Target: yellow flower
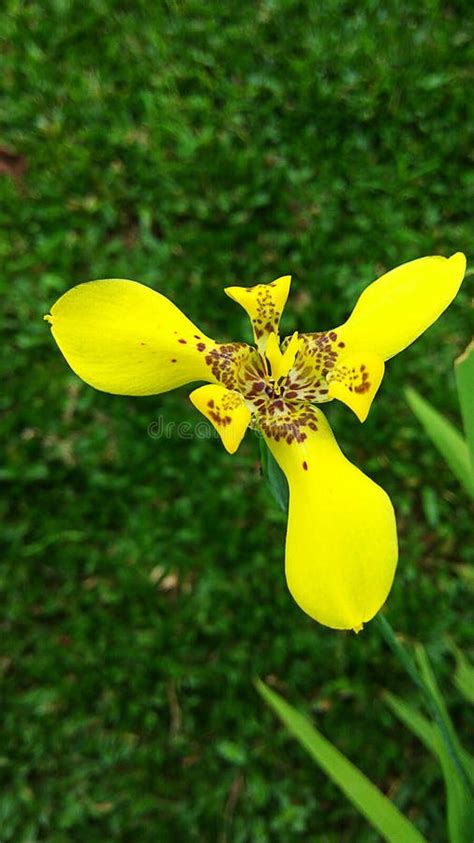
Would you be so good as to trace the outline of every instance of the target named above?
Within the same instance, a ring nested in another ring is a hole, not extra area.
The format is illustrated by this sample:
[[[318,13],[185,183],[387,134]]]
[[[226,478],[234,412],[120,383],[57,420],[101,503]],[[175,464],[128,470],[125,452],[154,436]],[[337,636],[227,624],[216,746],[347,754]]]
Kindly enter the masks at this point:
[[[327,627],[358,630],[378,612],[391,588],[397,561],[397,537],[393,508],[386,493],[344,457],[321,410],[314,406],[338,398],[364,422],[383,376],[385,361],[409,345],[438,318],[456,295],[465,273],[465,256],[459,252],[448,259],[436,256],[414,260],[387,273],[364,290],[348,320],[335,330],[295,335],[279,342],[279,322],[290,289],[290,276],[249,288],[231,286],[225,292],[245,309],[252,322],[255,347],[241,342],[220,344],[204,334],[167,298],[146,286],[127,280],[102,280],[81,284],[63,295],[45,318],[51,323],[52,334],[67,361],[76,374],[93,387],[114,394],[143,395],[161,393],[192,381],[207,381],[190,394],[191,401],[217,429],[228,452],[235,453],[249,425],[259,430],[287,478],[290,492],[286,552],[286,577],[290,593],[305,612]]]

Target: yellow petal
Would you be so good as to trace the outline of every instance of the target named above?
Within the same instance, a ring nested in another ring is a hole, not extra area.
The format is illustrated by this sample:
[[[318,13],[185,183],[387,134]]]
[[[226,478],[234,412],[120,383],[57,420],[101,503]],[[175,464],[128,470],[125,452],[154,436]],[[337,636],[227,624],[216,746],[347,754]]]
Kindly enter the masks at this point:
[[[388,272],[365,289],[346,323],[337,330],[338,338],[346,343],[349,348],[369,348],[384,360],[389,359],[409,345],[437,319],[453,300],[462,282],[466,266],[465,255],[457,253],[448,259],[440,256],[425,257],[404,264]]]
[[[344,402],[357,416],[361,422],[365,421],[376,393],[382,380],[384,372],[384,362],[378,355],[363,351],[348,353],[341,356],[334,367],[327,375],[327,380],[329,391],[328,396]]]
[[[314,619],[331,628],[360,630],[363,624],[371,619],[383,605],[391,588],[397,561],[397,543],[395,517],[389,497],[383,490],[344,457],[322,412],[315,408],[306,408],[294,417],[295,433],[278,435],[278,427],[273,426],[271,436],[265,435],[266,441],[288,480],[290,496],[286,548],[286,577],[290,592],[301,608]]]
[[[282,354],[277,336],[273,331],[269,336],[266,347],[265,355],[271,366],[271,376],[276,381],[283,377],[287,376],[291,368],[293,367],[300,343],[298,337],[298,333],[295,331]]]
[[[227,389],[220,385],[209,384],[198,388],[191,393],[189,397],[194,406],[210,421],[220,436],[227,451],[232,454],[238,449],[250,421],[251,415],[241,395],[236,391]]]
[[[264,353],[268,337],[273,332],[277,335],[281,315],[287,300],[291,282],[291,276],[283,276],[268,284],[260,284],[253,287],[229,287],[225,289],[227,295],[242,306],[249,316],[252,323],[254,338],[259,349]]]
[[[219,345],[205,335],[167,298],[148,287],[129,280],[100,280],[78,285],[67,292],[55,303],[46,319],[50,322],[52,333],[61,351],[74,372],[85,381],[96,388],[110,393],[132,395],[146,395],[164,392],[191,381],[219,379],[211,372],[219,353]]]

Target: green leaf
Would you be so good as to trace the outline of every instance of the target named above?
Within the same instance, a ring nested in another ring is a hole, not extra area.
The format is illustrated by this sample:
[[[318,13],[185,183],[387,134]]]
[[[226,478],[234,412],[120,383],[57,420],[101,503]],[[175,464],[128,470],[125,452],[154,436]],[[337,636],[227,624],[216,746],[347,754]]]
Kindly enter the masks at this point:
[[[419,711],[403,701],[402,699],[388,692],[385,695],[385,700],[395,715],[416,735],[429,751],[436,755],[437,752],[437,740],[436,727],[423,715]]]
[[[379,614],[376,619],[377,624],[386,641],[398,656],[409,674],[422,693],[427,709],[433,719],[433,724],[426,720],[417,711],[398,703],[397,713],[439,759],[445,780],[447,795],[447,822],[450,835],[450,843],[472,843],[474,816],[472,809],[473,800],[474,762],[470,755],[463,749],[458,739],[424,649],[420,644],[416,648],[417,666],[406,649],[402,647],[386,618]]]
[[[286,513],[288,512],[289,493],[287,480],[283,472],[279,466],[265,442],[264,438],[260,438],[259,441],[262,470],[264,476],[269,485],[274,498],[281,509]]]
[[[445,704],[444,700],[431,667],[425,648],[421,644],[417,644],[415,648],[416,656],[422,678],[425,685],[430,694],[440,719],[438,725],[444,728],[453,749],[457,754],[461,754],[461,746]]]
[[[454,681],[458,689],[469,703],[474,703],[474,668],[457,648],[453,648],[456,659],[456,670],[454,676]]]
[[[385,699],[389,706],[396,715],[420,740],[428,750],[439,757],[439,741],[442,739],[439,733],[439,729],[415,708],[406,703],[398,697],[388,692],[385,695]],[[474,758],[468,751],[461,747],[460,752],[464,767],[470,777],[474,782]]]
[[[474,475],[474,339],[468,346],[463,353],[455,362],[455,370],[456,382],[463,421],[464,430],[466,435],[470,456],[471,473]]]
[[[336,748],[302,715],[293,708],[281,697],[258,679],[255,686],[263,698],[280,718],[293,735],[322,769],[342,791],[358,810],[381,835],[388,843],[426,843],[425,839],[397,808],[379,790],[363,773]]]
[[[398,718],[416,735],[429,751],[437,757],[440,763],[445,783],[447,807],[447,823],[450,843],[471,843],[474,832],[474,818],[472,808],[472,801],[459,777],[445,746],[438,728],[416,710],[399,698],[391,694],[386,694],[386,700],[389,706]],[[474,781],[474,758],[460,746],[460,754],[465,769]]]
[[[407,388],[405,394],[408,404],[443,457],[453,472],[470,496],[474,498],[474,477],[471,467],[468,447],[460,432],[434,408],[426,401],[412,388]]]
[[[447,799],[447,823],[450,843],[471,843],[474,838],[474,826],[473,793],[474,779],[472,775],[474,771],[470,756],[461,746],[429,662],[426,652],[421,645],[417,645],[416,650],[417,659],[423,680],[430,693],[438,711],[441,721],[436,727],[436,746],[435,750],[441,765],[446,785]],[[449,750],[450,745],[454,751]],[[447,735],[449,740],[444,740]]]

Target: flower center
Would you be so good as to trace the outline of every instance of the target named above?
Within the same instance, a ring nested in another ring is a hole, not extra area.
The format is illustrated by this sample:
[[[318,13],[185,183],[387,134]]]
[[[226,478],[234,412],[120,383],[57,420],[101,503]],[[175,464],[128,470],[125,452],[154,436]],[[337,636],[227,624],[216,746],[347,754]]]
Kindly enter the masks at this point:
[[[270,335],[264,355],[255,349],[251,352],[240,370],[238,378],[238,388],[255,416],[273,416],[284,415],[299,405],[314,403],[323,403],[329,400],[326,376],[335,364],[338,354],[334,347],[336,337],[324,333],[299,336],[296,332],[291,338],[287,338],[280,348],[275,334]]]
[[[255,348],[243,343],[221,344],[207,354],[206,361],[217,380],[228,389],[239,392],[252,415],[251,426],[260,428],[275,439],[279,437],[298,439],[304,425],[314,421],[314,413],[309,405],[330,401],[328,379],[345,345],[338,337],[335,331],[299,335],[295,333],[280,344],[275,333],[270,333],[264,347]]]

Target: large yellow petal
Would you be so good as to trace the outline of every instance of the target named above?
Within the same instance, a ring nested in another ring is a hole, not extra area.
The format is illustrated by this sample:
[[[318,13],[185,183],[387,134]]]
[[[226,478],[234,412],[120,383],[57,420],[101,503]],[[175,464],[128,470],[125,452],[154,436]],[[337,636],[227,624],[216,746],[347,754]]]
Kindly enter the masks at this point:
[[[463,279],[466,266],[465,255],[457,253],[448,259],[440,256],[425,257],[404,264],[388,272],[364,290],[347,322],[337,329],[338,340],[345,342],[349,350],[367,349],[387,360],[408,346],[438,318],[456,296]]]
[[[51,324],[52,333],[66,360],[77,375],[95,388],[115,394],[146,395],[164,392],[189,382],[200,380],[215,381],[226,366],[230,368],[233,346],[217,344],[205,335],[167,298],[148,287],[133,281],[116,279],[94,281],[78,285],[64,294],[51,308],[51,314],[45,317]]]
[[[278,437],[278,426],[273,419],[272,435],[264,435],[270,449],[287,477],[290,492],[285,564],[288,587],[295,600],[305,612],[320,623],[332,628],[360,630],[364,622],[369,621],[383,605],[391,588],[397,561],[397,539],[394,513],[388,494],[344,457],[322,412],[315,408],[306,407],[294,416],[297,433],[287,436],[288,424]]]
[[[255,341],[260,351],[264,353],[269,335],[273,332],[277,335],[281,316],[288,297],[291,281],[291,276],[283,276],[268,284],[261,284],[251,287],[241,287],[235,286],[226,288],[225,293],[244,308],[251,320]]]
[[[233,454],[239,446],[250,422],[251,414],[239,392],[225,388],[219,384],[210,384],[196,388],[189,396],[192,403],[212,424],[220,436],[224,446],[229,453]]]

